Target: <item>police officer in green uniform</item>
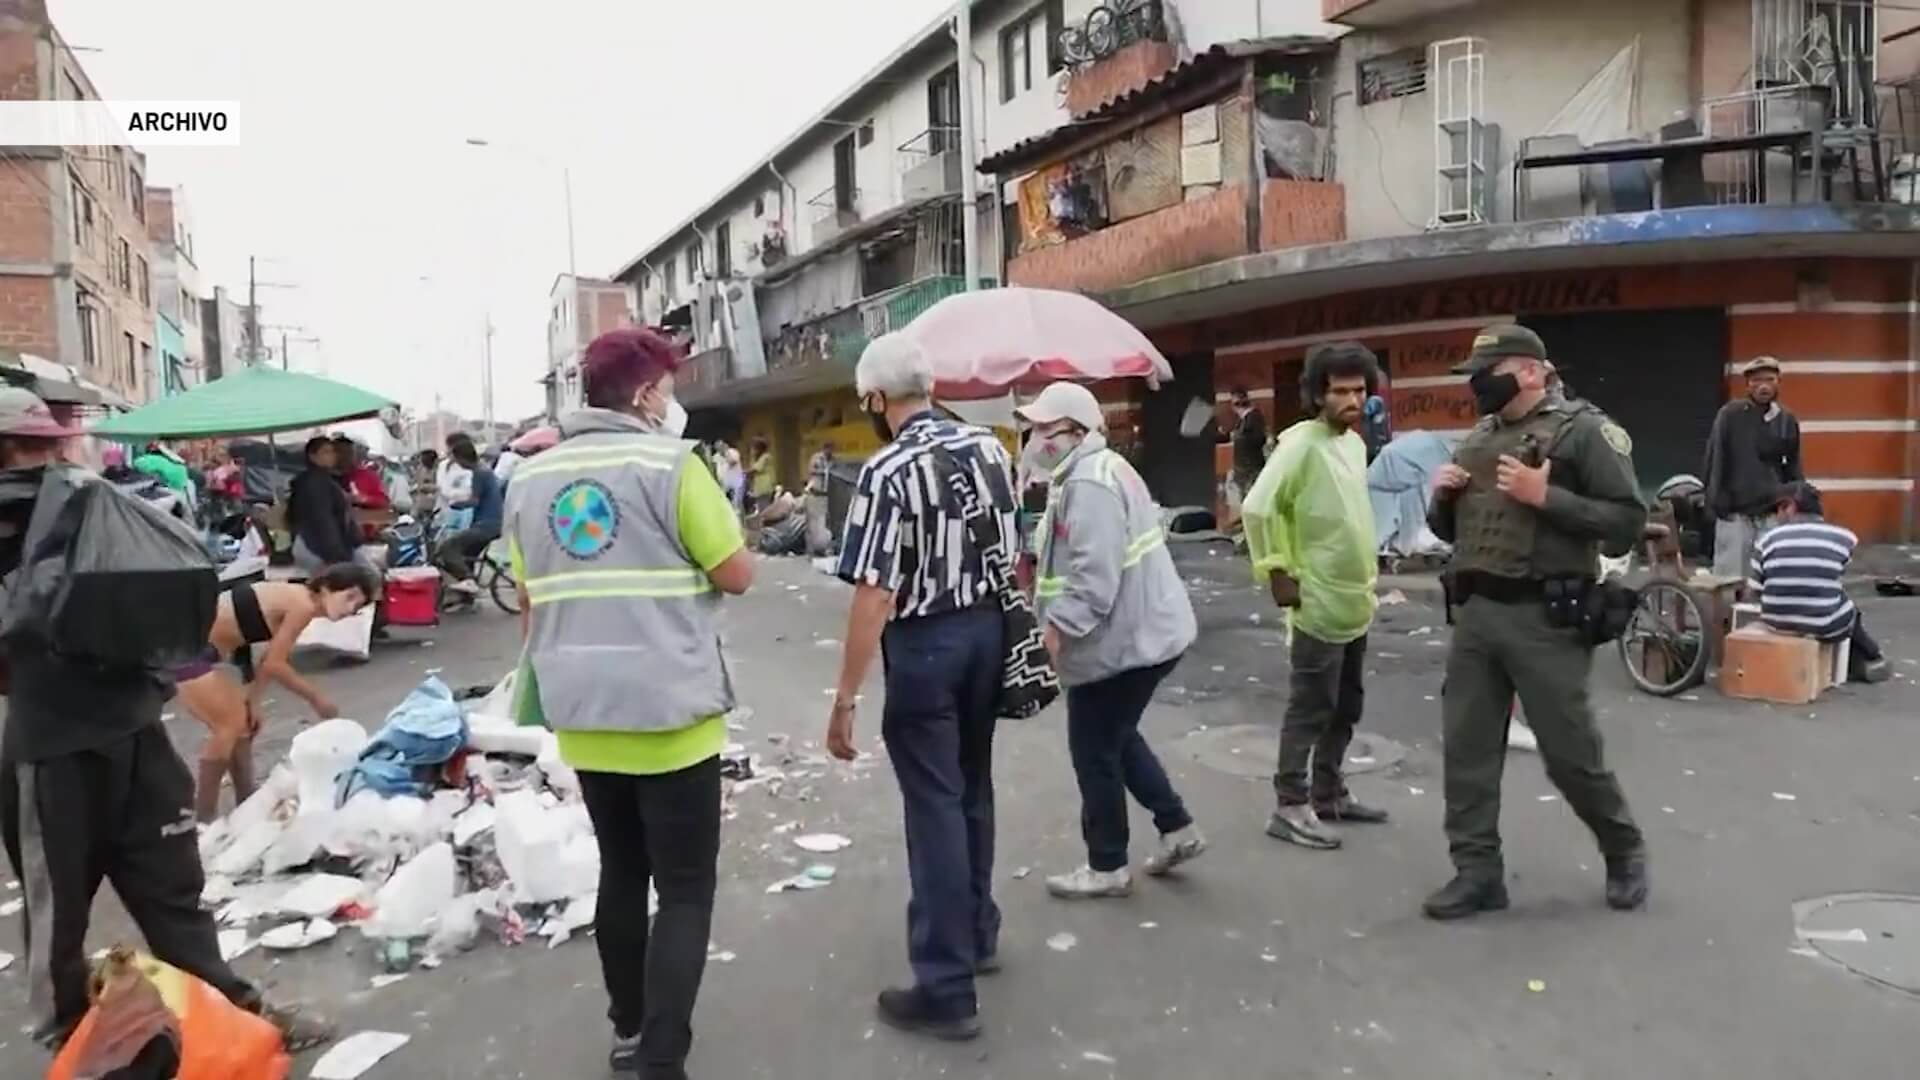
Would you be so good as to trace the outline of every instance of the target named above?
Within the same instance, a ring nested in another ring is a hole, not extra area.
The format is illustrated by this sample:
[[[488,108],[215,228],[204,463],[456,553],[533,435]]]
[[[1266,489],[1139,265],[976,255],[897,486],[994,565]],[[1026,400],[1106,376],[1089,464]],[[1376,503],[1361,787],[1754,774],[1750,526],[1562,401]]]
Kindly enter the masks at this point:
[[[1537,334],[1516,324],[1482,330],[1460,372],[1468,374],[1481,420],[1436,477],[1428,524],[1453,546],[1454,598],[1458,608],[1443,693],[1445,824],[1457,877],[1425,901],[1424,912],[1434,919],[1454,919],[1507,907],[1498,821],[1510,704],[1517,693],[1537,740],[1549,777],[1597,838],[1606,866],[1606,901],[1618,910],[1639,908],[1648,894],[1644,842],[1615,777],[1606,766],[1587,691],[1593,648],[1605,635],[1594,628],[1604,592],[1595,588],[1598,553],[1622,554],[1640,538],[1648,513],[1637,486],[1629,435],[1591,404],[1550,391],[1546,349]]]

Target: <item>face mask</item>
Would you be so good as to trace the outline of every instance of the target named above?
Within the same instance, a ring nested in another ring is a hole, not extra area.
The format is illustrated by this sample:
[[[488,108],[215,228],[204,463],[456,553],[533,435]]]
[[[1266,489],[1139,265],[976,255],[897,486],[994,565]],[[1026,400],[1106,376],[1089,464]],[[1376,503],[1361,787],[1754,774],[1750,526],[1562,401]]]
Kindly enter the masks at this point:
[[[1043,472],[1052,473],[1068,457],[1078,445],[1080,440],[1077,436],[1064,432],[1044,436],[1036,435],[1029,441],[1029,452],[1032,465]]]
[[[1471,375],[1469,386],[1474,396],[1478,412],[1482,415],[1492,415],[1500,412],[1519,395],[1521,389],[1518,377],[1512,374],[1495,374],[1488,368]]]
[[[659,422],[659,431],[674,438],[680,438],[684,434],[688,421],[688,414],[676,398],[669,398],[665,413]]]
[[[877,437],[882,444],[889,443],[893,440],[894,434],[883,407],[878,410],[867,410],[868,418]],[[862,399],[862,407],[865,408],[869,399]]]

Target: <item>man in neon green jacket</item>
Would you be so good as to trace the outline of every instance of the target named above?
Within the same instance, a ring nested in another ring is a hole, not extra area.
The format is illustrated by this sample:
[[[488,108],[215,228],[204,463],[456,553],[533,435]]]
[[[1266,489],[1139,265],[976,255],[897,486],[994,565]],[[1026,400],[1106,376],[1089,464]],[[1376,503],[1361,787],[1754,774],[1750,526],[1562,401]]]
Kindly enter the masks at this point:
[[[1243,513],[1255,578],[1268,583],[1275,602],[1289,613],[1291,680],[1274,783],[1278,805],[1266,829],[1270,836],[1314,849],[1334,849],[1342,843],[1322,822],[1384,823],[1387,813],[1355,801],[1345,787],[1342,764],[1364,704],[1363,675],[1367,636],[1375,608],[1376,540],[1366,480],[1366,448],[1359,431],[1367,398],[1377,392],[1381,372],[1374,354],[1356,342],[1319,345],[1307,355],[1301,386],[1303,401],[1313,416],[1285,430],[1246,500]]]

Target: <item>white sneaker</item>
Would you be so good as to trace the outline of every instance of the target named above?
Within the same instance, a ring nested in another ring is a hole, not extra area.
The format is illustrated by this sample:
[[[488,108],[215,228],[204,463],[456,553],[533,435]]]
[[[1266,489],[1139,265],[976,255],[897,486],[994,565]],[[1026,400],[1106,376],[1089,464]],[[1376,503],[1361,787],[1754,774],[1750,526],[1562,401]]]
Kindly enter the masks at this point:
[[[1050,877],[1045,882],[1050,894],[1057,898],[1068,899],[1123,898],[1131,895],[1133,883],[1130,870],[1124,867],[1113,871],[1095,871],[1085,865],[1069,873]]]
[[[1507,744],[1510,749],[1538,752],[1539,748],[1537,737],[1529,726],[1514,720],[1509,725],[1507,740]]]
[[[471,596],[478,596],[482,590],[476,581],[469,579],[456,579],[446,584],[449,590]]]
[[[1196,825],[1190,826],[1162,836],[1160,849],[1145,860],[1144,869],[1149,876],[1164,876],[1180,865],[1197,857],[1207,849],[1207,841]]]

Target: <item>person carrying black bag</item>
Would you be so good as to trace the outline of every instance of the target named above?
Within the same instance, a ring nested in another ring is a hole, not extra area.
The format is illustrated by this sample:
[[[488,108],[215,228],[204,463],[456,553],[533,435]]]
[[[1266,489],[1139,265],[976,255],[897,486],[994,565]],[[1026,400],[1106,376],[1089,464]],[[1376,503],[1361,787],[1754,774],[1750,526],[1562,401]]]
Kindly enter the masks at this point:
[[[981,1032],[974,976],[995,969],[1001,913],[993,900],[994,812],[992,744],[1008,671],[1008,614],[1001,598],[1013,559],[1014,501],[1010,459],[992,432],[938,416],[931,404],[933,369],[921,349],[897,334],[871,342],[856,368],[856,389],[885,446],[863,465],[849,513],[837,573],[855,589],[826,743],[834,757],[852,761],[858,693],[877,650],[884,652],[886,693],[880,728],[902,792],[911,889],[908,941],[914,985],[879,994],[878,1015],[891,1026],[950,1040],[972,1039]]]

